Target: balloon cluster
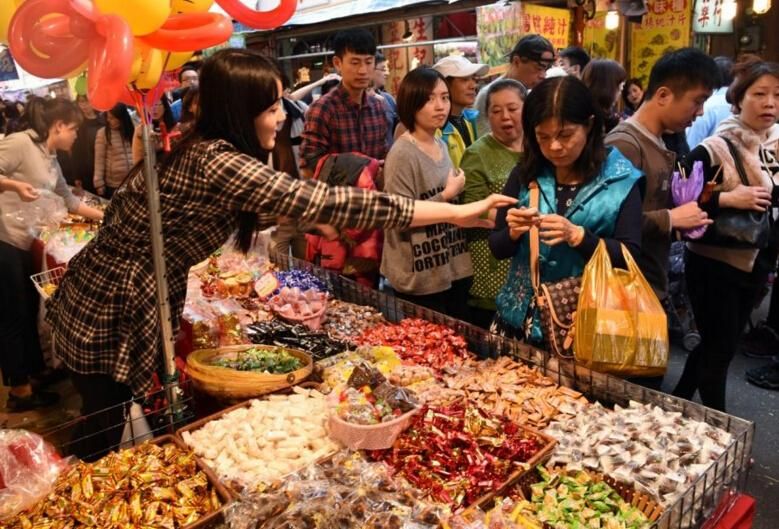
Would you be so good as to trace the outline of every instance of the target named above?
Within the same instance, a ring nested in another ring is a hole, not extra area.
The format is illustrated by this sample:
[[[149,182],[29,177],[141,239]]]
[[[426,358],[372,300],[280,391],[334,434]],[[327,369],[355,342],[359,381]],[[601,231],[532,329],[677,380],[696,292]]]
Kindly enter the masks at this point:
[[[28,72],[42,78],[71,78],[87,70],[87,94],[93,107],[100,110],[108,110],[119,101],[132,102],[138,99],[128,92],[155,89],[164,72],[177,69],[190,59],[194,51],[225,43],[232,33],[232,20],[224,15],[209,12],[214,0],[2,0],[0,7],[0,42],[7,42],[16,61]],[[235,21],[256,29],[271,29],[285,23],[294,13],[298,0],[281,0],[279,6],[270,11],[254,11],[237,0],[215,0]]]

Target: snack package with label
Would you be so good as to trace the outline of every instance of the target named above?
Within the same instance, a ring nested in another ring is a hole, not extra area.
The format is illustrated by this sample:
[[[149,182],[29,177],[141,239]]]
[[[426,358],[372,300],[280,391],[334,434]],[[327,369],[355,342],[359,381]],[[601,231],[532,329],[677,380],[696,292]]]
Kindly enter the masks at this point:
[[[69,460],[61,458],[53,447],[37,434],[22,430],[0,430],[0,520],[8,519],[29,508],[51,492],[60,473],[70,465]]]

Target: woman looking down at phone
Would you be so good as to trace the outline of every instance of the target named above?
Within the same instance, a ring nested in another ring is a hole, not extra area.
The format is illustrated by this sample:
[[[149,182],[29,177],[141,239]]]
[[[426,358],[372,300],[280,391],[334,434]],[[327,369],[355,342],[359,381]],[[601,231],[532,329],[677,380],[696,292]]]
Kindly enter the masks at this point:
[[[530,314],[533,291],[530,274],[530,244],[528,232],[533,225],[540,229],[540,282],[550,282],[580,275],[601,239],[605,239],[612,260],[616,266],[624,266],[621,248],[622,243],[635,255],[640,250],[641,232],[641,183],[644,177],[617,149],[603,147],[603,116],[586,86],[574,77],[567,76],[543,81],[527,96],[522,115],[525,159],[510,173],[503,195],[518,197],[517,206],[498,211],[495,229],[489,237],[490,248],[497,259],[513,259],[508,277],[497,297],[497,313],[491,331],[507,336],[523,338],[536,345],[543,342],[538,314]],[[530,208],[529,189],[532,182],[538,185],[540,198],[538,208]],[[533,324],[527,330],[524,323],[532,317]]]

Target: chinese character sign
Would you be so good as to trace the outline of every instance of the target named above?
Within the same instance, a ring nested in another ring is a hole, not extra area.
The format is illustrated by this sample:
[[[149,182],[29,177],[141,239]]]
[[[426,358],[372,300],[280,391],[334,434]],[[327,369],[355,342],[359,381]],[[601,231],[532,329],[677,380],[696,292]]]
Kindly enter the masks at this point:
[[[693,31],[700,33],[730,33],[734,32],[732,19],[728,20],[723,19],[723,13],[722,8],[725,0],[696,0],[693,16]]]
[[[433,30],[432,17],[428,16],[408,20],[408,27],[413,35],[414,46],[407,47],[387,48],[380,51],[387,57],[390,75],[384,88],[391,93],[396,94],[400,84],[407,72],[420,65],[432,66],[435,62],[433,46],[424,42],[433,40]],[[382,44],[403,44],[402,37],[406,30],[406,21],[402,20],[382,24]]]
[[[583,46],[592,58],[607,59],[618,60],[619,36],[619,30],[607,30],[605,27],[606,12],[598,12],[594,18],[586,22],[583,37]]]
[[[643,17],[642,23],[634,28],[632,34],[631,59],[631,77],[637,77],[646,86],[651,68],[659,57],[670,51],[690,45],[692,12],[690,0],[647,0],[648,13]]]
[[[556,49],[567,47],[569,43],[571,20],[571,14],[569,10],[552,8],[534,5],[526,5],[518,2],[507,5],[490,5],[477,8],[477,30],[481,62],[494,66],[502,65],[506,62],[505,57],[513,48],[522,35],[530,33],[537,33],[547,37]]]

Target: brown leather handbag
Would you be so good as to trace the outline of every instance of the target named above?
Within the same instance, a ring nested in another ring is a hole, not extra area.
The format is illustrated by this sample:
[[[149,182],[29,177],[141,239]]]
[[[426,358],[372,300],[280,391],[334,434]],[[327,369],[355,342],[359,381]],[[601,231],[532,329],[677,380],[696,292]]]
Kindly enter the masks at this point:
[[[579,297],[581,282],[581,277],[572,277],[553,282],[541,283],[539,262],[540,250],[540,238],[538,226],[533,226],[529,231],[531,280],[534,291],[536,304],[541,316],[541,324],[547,349],[564,358],[573,358],[574,330],[574,319]],[[540,192],[536,182],[530,182],[529,187],[529,207],[538,209]]]

